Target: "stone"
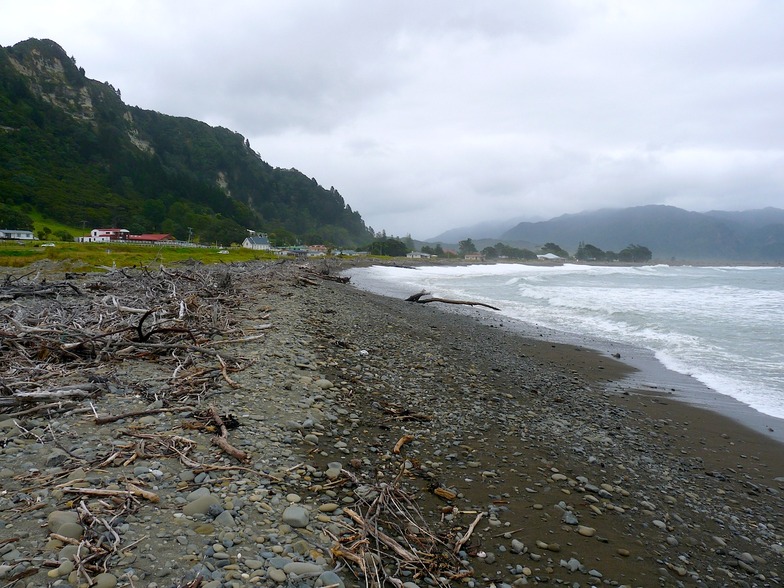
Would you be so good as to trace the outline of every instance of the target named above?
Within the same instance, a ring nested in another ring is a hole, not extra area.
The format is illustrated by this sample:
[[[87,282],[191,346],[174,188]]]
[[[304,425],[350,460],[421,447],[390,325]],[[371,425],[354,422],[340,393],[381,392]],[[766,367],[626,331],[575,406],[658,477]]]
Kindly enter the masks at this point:
[[[579,521],[575,514],[570,511],[565,511],[562,517],[562,522],[568,525],[578,525]]]
[[[95,588],[114,588],[117,583],[117,577],[110,573],[101,573],[93,578],[94,583],[93,586]]]
[[[61,466],[67,461],[69,457],[67,453],[59,448],[54,448],[46,457],[45,463],[47,468],[51,468]]]
[[[65,523],[78,523],[79,519],[77,512],[73,511],[52,511],[47,517],[50,530],[57,533],[60,527]]]
[[[220,503],[219,499],[215,496],[210,494],[206,494],[197,498],[183,507],[183,513],[186,515],[191,516],[195,514],[205,514],[208,512],[211,505]]]
[[[233,528],[236,524],[233,516],[230,511],[224,510],[212,521],[217,527],[226,528]]]
[[[322,573],[317,580],[315,584],[315,588],[320,588],[326,586],[337,588],[345,588],[345,585],[341,578],[333,571],[329,570]]]
[[[84,532],[84,528],[80,524],[68,522],[61,525],[58,529],[57,533],[71,539],[79,539],[83,536]]]
[[[324,571],[322,567],[316,564],[307,562],[292,562],[285,565],[283,569],[287,574],[294,574],[298,576],[316,574],[320,574]]]
[[[309,514],[307,510],[300,506],[292,505],[285,509],[282,515],[283,522],[294,528],[301,528],[306,527],[309,521]]]
[[[596,529],[588,526],[579,525],[581,526],[578,526],[578,532],[581,536],[590,537],[594,536],[596,532]]]

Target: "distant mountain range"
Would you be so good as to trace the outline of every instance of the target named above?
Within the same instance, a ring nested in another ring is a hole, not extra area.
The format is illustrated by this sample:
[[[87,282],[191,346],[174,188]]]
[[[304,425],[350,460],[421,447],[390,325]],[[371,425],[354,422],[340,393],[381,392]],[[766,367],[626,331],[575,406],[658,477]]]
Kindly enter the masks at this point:
[[[275,168],[266,163],[241,134],[188,118],[176,117],[124,104],[120,91],[108,83],[87,78],[85,72],[55,41],[31,39],[0,49],[0,228],[34,228],[8,225],[32,224],[31,214],[35,212],[71,227],[124,227],[135,233],[163,232],[208,243],[242,242],[249,229],[270,233],[270,237],[283,242],[329,243],[341,247],[367,244],[374,236],[358,212],[351,210],[335,188],[323,188],[317,181],[294,169]]]
[[[775,208],[734,212],[727,211],[693,212],[666,205],[650,205],[619,209],[605,209],[564,215],[542,222],[521,222],[512,227],[493,234],[487,234],[488,224],[465,228],[457,241],[470,237],[474,240],[494,239],[507,243],[529,242],[537,244],[556,243],[571,253],[575,252],[580,243],[590,244],[605,251],[619,251],[631,244],[643,245],[652,251],[654,259],[667,260],[784,262],[784,210]],[[458,233],[448,232],[430,242],[438,242],[442,236]]]

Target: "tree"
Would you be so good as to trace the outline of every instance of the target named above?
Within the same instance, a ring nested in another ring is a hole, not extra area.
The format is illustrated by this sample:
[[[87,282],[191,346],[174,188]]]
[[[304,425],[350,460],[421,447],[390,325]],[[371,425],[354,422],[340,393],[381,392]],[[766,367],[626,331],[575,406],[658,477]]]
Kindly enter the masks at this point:
[[[548,242],[543,245],[540,250],[542,254],[551,253],[563,258],[568,258],[570,257],[569,253],[556,244],[551,242]]]
[[[458,243],[458,250],[460,255],[463,256],[473,253],[477,253],[476,247],[471,238],[466,239]]]
[[[496,249],[492,246],[488,246],[483,249],[481,253],[487,259],[494,259],[498,257],[498,253]]]
[[[585,244],[581,242],[578,247],[575,258],[582,261],[601,261],[605,260],[605,252],[591,244]]]
[[[499,241],[494,247],[498,256],[513,259],[526,259],[531,260],[536,259],[536,254],[528,249],[521,249],[509,246]]]
[[[33,230],[33,221],[28,215],[23,212],[20,212],[11,207],[4,204],[0,204],[0,227],[6,229],[14,229]]]
[[[394,238],[387,238],[385,239],[378,239],[370,244],[368,247],[368,251],[372,254],[376,255],[393,256],[391,257],[405,256],[408,251],[404,243]]]
[[[652,257],[652,252],[647,247],[635,244],[631,244],[618,253],[618,258],[620,261],[633,262],[641,262],[650,261]]]

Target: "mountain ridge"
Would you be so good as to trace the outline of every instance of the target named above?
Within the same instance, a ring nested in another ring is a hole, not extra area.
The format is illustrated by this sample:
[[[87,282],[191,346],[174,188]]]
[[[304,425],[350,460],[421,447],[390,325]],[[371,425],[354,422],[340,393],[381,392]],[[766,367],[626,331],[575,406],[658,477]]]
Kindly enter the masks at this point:
[[[466,238],[501,241],[509,244],[526,242],[541,245],[549,242],[556,243],[573,253],[581,243],[593,245],[605,251],[619,251],[631,244],[643,245],[652,250],[654,258],[702,261],[750,261],[781,262],[784,258],[784,210],[773,207],[742,211],[722,211],[694,212],[672,206],[656,204],[623,208],[605,208],[565,214],[543,221],[523,221],[498,234],[487,234],[483,229],[493,223],[486,223],[449,231],[442,234],[456,237],[455,242]]]
[[[191,233],[204,242],[241,242],[249,229],[266,231],[282,240],[329,243],[339,246],[359,245],[372,239],[372,232],[358,212],[353,211],[334,187],[327,189],[296,169],[274,168],[263,160],[240,133],[184,117],[177,117],[124,104],[120,92],[109,83],[93,81],[57,43],[51,40],[28,39],[9,47],[0,47],[0,160],[7,162],[0,170],[0,224],[16,210],[42,210],[53,219],[74,226],[123,225],[135,232],[167,231],[182,239]]]

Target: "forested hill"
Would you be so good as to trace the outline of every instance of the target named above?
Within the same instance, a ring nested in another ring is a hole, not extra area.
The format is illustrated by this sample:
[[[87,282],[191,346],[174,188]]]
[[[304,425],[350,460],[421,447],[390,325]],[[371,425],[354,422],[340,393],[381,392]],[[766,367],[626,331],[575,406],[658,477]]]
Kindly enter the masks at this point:
[[[89,79],[82,68],[54,41],[30,39],[9,47],[0,47],[0,228],[33,228],[18,225],[30,221],[24,214],[36,211],[73,227],[124,227],[135,233],[166,232],[184,240],[191,229],[195,238],[206,243],[242,242],[249,229],[267,232],[281,240],[329,243],[338,246],[360,245],[373,237],[359,213],[350,208],[336,189],[326,189],[297,170],[274,168],[265,162],[241,134],[186,118],[167,115],[123,104],[120,92],[110,84]]]

